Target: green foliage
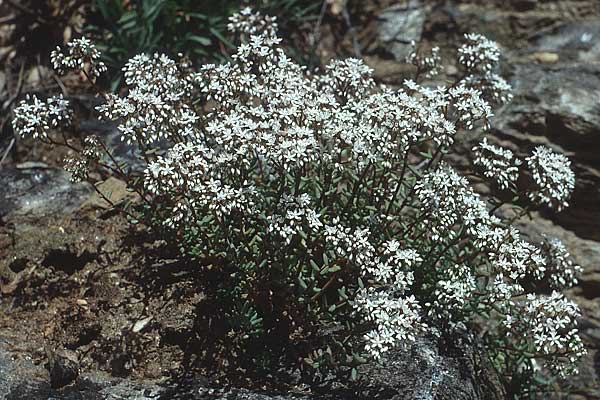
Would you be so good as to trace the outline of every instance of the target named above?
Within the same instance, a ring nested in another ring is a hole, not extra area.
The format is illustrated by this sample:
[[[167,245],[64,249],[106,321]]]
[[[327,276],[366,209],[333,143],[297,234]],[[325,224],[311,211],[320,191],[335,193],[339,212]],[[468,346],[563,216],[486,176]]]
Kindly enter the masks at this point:
[[[129,59],[137,54],[146,53],[163,52],[171,56],[182,54],[198,64],[202,62],[223,62],[234,47],[226,28],[229,16],[240,9],[240,2],[235,0],[135,0],[128,4],[122,0],[95,0],[96,14],[91,20],[92,24],[90,30],[97,39],[97,47],[102,51],[105,62],[111,71],[113,91],[121,85],[123,76],[119,71],[121,66]],[[320,10],[322,1],[318,0],[261,0],[252,6],[267,15],[277,16],[283,31],[296,31],[300,25],[315,20]],[[292,49],[291,53],[297,54],[300,62],[308,63],[308,58],[299,57],[304,52]]]
[[[510,86],[492,71],[501,57],[497,44],[478,34],[468,34],[456,53],[465,73],[449,86],[432,89],[408,79],[399,90],[377,87],[369,67],[357,59],[334,60],[322,70],[308,72],[283,53],[272,18],[245,11],[231,17],[231,29],[239,32],[240,45],[229,63],[207,65],[195,72],[188,64],[163,57],[137,56],[125,65],[129,89],[116,95],[100,93],[107,101],[96,109],[105,118],[118,123],[124,141],[132,145],[144,173],[119,165],[111,151],[98,137],[86,137],[79,148],[53,139],[51,131],[71,122],[69,103],[62,97],[24,101],[15,110],[14,128],[19,135],[66,147],[78,154],[64,164],[74,180],[94,182],[91,172],[96,168],[109,169],[140,195],[144,212],[133,217],[149,226],[185,264],[196,268],[201,296],[194,328],[202,363],[233,373],[253,371],[259,377],[288,365],[316,380],[336,372],[358,380],[359,365],[368,359],[381,360],[389,350],[412,345],[425,332],[451,337],[464,330],[477,331],[510,395],[525,396],[552,382],[548,379],[577,372],[575,361],[586,353],[576,327],[581,310],[559,291],[575,286],[581,268],[570,261],[566,247],[555,238],[536,245],[523,238],[513,223],[541,205],[559,210],[567,205],[576,180],[567,158],[540,145],[525,160],[507,149],[482,141],[472,149],[472,162],[457,169],[452,166],[453,145],[467,132],[489,128],[493,105],[510,100]],[[53,51],[52,60],[56,69],[102,70],[98,52],[88,40],[72,41],[65,52]],[[419,55],[416,47],[410,58],[416,68],[415,79],[440,72],[437,50]],[[145,21],[158,21],[169,3],[146,3]],[[155,28],[145,30],[137,31],[148,45],[159,46],[165,36],[149,39]],[[486,181],[491,191],[483,197],[472,186]],[[503,218],[495,213],[500,206],[507,210]]]

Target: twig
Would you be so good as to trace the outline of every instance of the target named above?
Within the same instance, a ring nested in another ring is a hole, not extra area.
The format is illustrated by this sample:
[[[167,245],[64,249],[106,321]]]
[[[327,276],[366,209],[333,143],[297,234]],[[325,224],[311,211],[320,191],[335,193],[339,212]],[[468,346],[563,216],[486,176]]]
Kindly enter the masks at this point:
[[[0,24],[10,24],[14,22],[19,18],[14,15],[7,15],[7,16],[0,18]]]
[[[2,167],[2,165],[9,153],[13,146],[15,142],[15,138],[13,137],[10,142],[1,159],[0,160],[0,170]]]
[[[63,95],[64,96],[68,96],[68,91],[67,89],[60,78],[55,74],[57,73],[53,73],[52,77],[60,88]]]
[[[347,1],[345,1],[342,10],[342,15],[348,27],[352,40],[355,54],[357,58],[362,58],[362,54],[355,27],[352,25],[347,7]]]
[[[6,0],[6,3],[16,9],[26,14],[33,16],[37,21],[42,23],[44,24],[48,22],[48,21],[41,17],[39,14],[23,5],[16,2],[17,1],[11,0]]]
[[[24,74],[25,62],[21,63],[21,64],[17,86],[15,93],[4,103],[2,107],[3,111],[8,110],[14,102],[20,95],[23,86],[24,78]],[[0,160],[0,170],[2,165],[16,141],[14,135]],[[0,134],[4,129],[5,125],[8,120],[8,117],[3,119],[0,125]]]
[[[368,172],[372,165],[371,161],[368,165],[363,171],[357,182],[353,187],[353,191],[350,198],[346,204],[342,212],[342,213],[346,214],[354,201],[359,189],[363,182]]]
[[[321,8],[320,13],[314,28],[312,44],[313,48],[316,48],[318,42],[319,42],[321,34],[320,30],[325,13],[327,8],[328,2],[327,0],[323,0],[323,3]]]
[[[20,95],[23,85],[24,80],[24,76],[25,62],[21,63],[21,64],[18,81],[17,82],[17,87],[15,92],[2,106],[3,110],[7,110],[12,104]]]
[[[325,292],[335,281],[337,277],[337,272],[335,272],[331,277],[325,284],[321,289],[321,290],[314,295],[312,296],[310,300],[314,302],[315,301],[319,299]]]
[[[92,86],[96,92],[100,95],[106,100],[108,100],[108,96],[99,88],[95,81],[85,70],[86,69],[81,69],[82,74],[83,73],[87,80]]]

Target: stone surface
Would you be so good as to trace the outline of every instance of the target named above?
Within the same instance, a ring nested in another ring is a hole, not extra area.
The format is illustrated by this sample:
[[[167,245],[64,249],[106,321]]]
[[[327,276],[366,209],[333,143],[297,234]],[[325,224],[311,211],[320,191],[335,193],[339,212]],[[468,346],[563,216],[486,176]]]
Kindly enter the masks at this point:
[[[87,198],[92,190],[86,183],[72,184],[67,173],[62,170],[48,167],[41,163],[25,163],[12,167],[3,167],[0,171],[0,187],[2,191],[0,198],[0,217],[5,219],[10,215],[31,215],[67,214],[77,209]]]
[[[57,351],[48,351],[47,358],[48,356],[48,362],[46,365],[49,375],[50,386],[53,388],[61,388],[74,382],[77,378],[79,374],[79,365],[76,354],[74,352],[66,350],[59,350]]]
[[[600,144],[600,47],[597,40],[600,36],[599,9],[596,14],[582,13],[569,1],[563,10],[539,10],[542,6],[539,1],[531,12],[523,14],[500,13],[477,6],[471,6],[469,16],[462,15],[460,30],[469,31],[474,27],[484,27],[483,20],[493,14],[494,24],[485,24],[485,33],[501,42],[505,56],[503,73],[513,86],[515,96],[513,101],[498,112],[493,122],[494,134],[502,144],[523,156],[531,151],[536,145],[543,144],[567,155],[571,160],[576,176],[576,186],[571,202],[572,206],[557,214],[549,212],[534,214],[533,220],[520,222],[520,229],[534,241],[540,240],[542,234],[557,237],[563,241],[576,262],[584,268],[579,284],[568,293],[582,308],[580,328],[588,353],[579,366],[581,373],[570,378],[560,386],[573,393],[573,399],[600,399],[600,159],[598,152]],[[518,27],[518,32],[506,32],[507,25]],[[535,24],[551,26],[547,29],[533,28]],[[594,20],[577,20],[587,17]],[[510,9],[508,2],[503,7]],[[550,5],[558,2],[546,2]]]
[[[426,14],[423,3],[419,0],[409,0],[384,10],[379,16],[379,25],[378,23],[379,37],[386,52],[392,55],[395,60],[403,62],[409,54],[411,50],[411,41],[419,42],[420,41]]]
[[[475,342],[462,336],[456,336],[453,343],[437,344],[434,339],[427,337],[419,337],[415,343],[406,351],[398,351],[392,352],[378,365],[366,365],[363,369],[369,387],[361,393],[366,398],[377,398],[378,394],[389,393],[390,397],[383,398],[425,400],[442,399],[449,400],[486,399],[504,399],[503,390],[496,376],[492,373],[486,360],[478,350]]]
[[[34,364],[32,360],[13,353],[7,350],[7,343],[0,339],[0,399],[5,400],[94,400],[117,399],[139,400],[156,399],[155,393],[158,389],[151,384],[141,385],[131,382],[112,379],[102,374],[98,374],[82,376],[74,383],[59,389],[51,386],[48,378],[48,374],[42,366]]]
[[[562,24],[549,32],[536,35],[533,39],[533,44],[526,50],[529,52],[534,51],[560,54],[561,61],[566,62],[596,62],[600,61],[600,23],[596,21],[582,21]]]
[[[600,240],[600,232],[597,228],[600,223],[600,193],[597,188],[600,183],[600,160],[597,156],[597,148],[600,143],[600,107],[597,101],[600,96],[600,66],[586,65],[557,65],[553,66],[530,64],[516,64],[509,79],[514,87],[515,99],[498,113],[494,121],[494,128],[498,135],[508,137],[517,145],[515,149],[523,155],[539,144],[548,145],[566,154],[572,159],[577,178],[576,188],[571,202],[574,206],[555,216],[560,223],[583,237]]]
[[[111,177],[104,181],[98,184],[97,187],[104,197],[106,197],[112,204],[117,205],[127,201],[135,202],[141,199],[139,195],[127,189],[127,184],[125,182],[113,177]],[[108,209],[112,208],[112,205],[96,192],[93,192],[91,196],[82,204],[81,208],[91,208]]]
[[[474,343],[465,339],[461,342],[438,344],[434,339],[422,337],[407,351],[394,351],[378,365],[365,365],[360,368],[366,383],[358,388],[347,388],[344,383],[333,384],[337,388],[319,389],[319,394],[306,394],[300,389],[296,392],[273,394],[237,388],[211,388],[205,379],[196,377],[184,379],[140,382],[127,379],[118,379],[101,373],[83,374],[76,380],[73,372],[77,366],[72,354],[57,352],[50,356],[50,370],[57,373],[55,384],[50,384],[42,367],[34,364],[31,360],[18,357],[7,349],[6,342],[0,341],[0,400],[30,399],[35,400],[78,400],[123,399],[139,400],[160,399],[228,399],[235,400],[340,399],[452,400],[502,400],[503,394],[497,380]]]

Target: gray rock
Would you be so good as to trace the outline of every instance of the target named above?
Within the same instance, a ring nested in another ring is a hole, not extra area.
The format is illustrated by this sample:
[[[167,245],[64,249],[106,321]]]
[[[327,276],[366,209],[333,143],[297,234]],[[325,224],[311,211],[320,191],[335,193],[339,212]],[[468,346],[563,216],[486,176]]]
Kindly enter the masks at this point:
[[[571,159],[576,175],[576,186],[571,202],[572,206],[557,214],[550,213],[534,214],[533,220],[520,222],[520,229],[534,241],[541,240],[541,234],[557,237],[563,241],[574,259],[584,270],[578,285],[568,293],[580,306],[583,314],[580,323],[580,331],[588,352],[579,366],[581,373],[570,377],[560,385],[566,390],[575,393],[574,399],[600,398],[599,366],[600,352],[600,245],[600,163],[598,152],[600,145],[600,58],[600,23],[596,21],[577,21],[559,25],[552,29],[536,34],[528,47],[508,52],[509,59],[507,63],[511,68],[509,79],[514,89],[515,99],[500,111],[494,121],[495,133],[515,150],[523,155],[539,144],[547,145],[565,154]],[[552,63],[548,63],[549,55],[556,55]]]
[[[600,23],[597,21],[580,21],[576,23],[569,23],[561,25],[551,31],[536,35],[533,39],[533,45],[525,51],[529,52],[537,51],[540,52],[551,52],[560,53],[560,62],[596,62],[600,61]]]
[[[147,167],[138,148],[134,145],[122,140],[122,134],[118,129],[116,124],[104,121],[93,119],[85,120],[80,123],[79,128],[84,132],[97,135],[107,146],[111,151],[113,156],[117,162],[123,164],[125,170],[130,171],[141,172]],[[163,153],[171,146],[164,140],[155,144]],[[113,164],[107,156],[104,161],[111,165]]]
[[[450,343],[438,344],[432,337],[419,337],[414,344],[406,351],[390,353],[379,365],[366,365],[361,369],[369,383],[368,387],[363,393],[365,398],[432,400],[503,399],[504,395],[502,387],[474,340],[462,335],[456,335]]]
[[[13,167],[5,167],[0,170],[0,186],[1,190],[0,201],[0,217],[4,218],[10,215],[36,215],[67,214],[77,209],[89,196],[93,189],[86,183],[74,184],[70,182],[68,173],[62,170],[48,167],[39,163],[26,163]]]
[[[420,0],[410,0],[400,4],[389,8],[383,11],[379,16],[379,22],[378,27],[380,40],[385,46],[385,50],[392,55],[394,59],[403,62],[409,54],[411,49],[411,41],[419,42],[421,38],[424,23],[426,16],[424,5]]]
[[[512,69],[509,78],[514,90],[515,99],[498,113],[493,123],[496,133],[504,139],[509,139],[514,145],[514,149],[523,155],[539,144],[544,144],[566,154],[572,160],[577,179],[572,201],[573,206],[556,215],[546,216],[585,239],[600,240],[600,206],[600,159],[597,154],[600,143],[600,65],[600,46],[596,39],[600,37],[600,23],[596,21],[580,21],[560,25],[552,30],[534,36],[529,47],[508,52],[509,58],[507,63]],[[530,62],[545,54],[556,54],[557,62],[551,65]],[[522,57],[529,54],[537,57]]]
[[[66,350],[48,351],[48,362],[46,366],[49,372],[50,384],[52,388],[60,388],[70,384],[76,380],[79,374],[79,365],[76,354],[74,352]]]
[[[552,217],[563,226],[588,239],[600,240],[600,232],[597,228],[600,223],[600,185],[600,158],[596,157],[600,139],[600,65],[582,64],[558,65],[516,64],[510,80],[513,86],[515,97],[512,103],[503,108],[497,115],[493,124],[498,135],[513,142],[515,150],[524,155],[530,152],[536,145],[544,144],[566,154],[572,161],[577,178],[575,191],[571,202],[574,206]]]
[[[360,368],[365,381],[358,389],[347,387],[345,383],[339,383],[332,389],[320,388],[317,394],[304,394],[300,389],[295,393],[262,393],[248,389],[234,388],[220,389],[211,387],[205,378],[192,376],[174,381],[135,381],[125,378],[119,379],[101,373],[83,374],[72,384],[60,389],[54,389],[44,377],[43,367],[32,364],[31,360],[17,357],[8,350],[5,342],[0,342],[0,400],[28,399],[33,400],[70,400],[123,399],[139,400],[160,399],[220,399],[243,400],[334,399],[385,399],[458,400],[503,399],[503,392],[489,366],[473,341],[459,339],[452,344],[439,345],[435,339],[422,337],[407,351],[396,351],[378,364],[365,365]]]

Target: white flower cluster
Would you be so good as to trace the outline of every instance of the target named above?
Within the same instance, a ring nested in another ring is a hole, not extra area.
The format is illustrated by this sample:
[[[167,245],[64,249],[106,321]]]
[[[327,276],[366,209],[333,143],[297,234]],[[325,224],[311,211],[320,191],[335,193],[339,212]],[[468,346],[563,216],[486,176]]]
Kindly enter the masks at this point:
[[[426,55],[419,55],[417,49],[416,41],[411,41],[411,45],[412,49],[406,58],[406,62],[416,66],[418,74],[424,74],[425,77],[430,78],[439,74],[442,69],[440,51],[440,47],[435,47],[431,48],[430,53]]]
[[[570,167],[571,163],[565,155],[553,152],[550,148],[543,146],[539,146],[534,149],[533,154],[526,158],[527,164],[536,186],[535,190],[529,193],[530,199],[536,203],[545,204],[560,211],[564,208],[568,206],[568,200],[575,186],[575,176]]]
[[[277,29],[276,18],[271,16],[264,16],[249,7],[247,7],[230,17],[230,21],[228,25],[228,29],[233,32],[239,32],[252,35],[258,35],[260,34],[273,37],[277,36]]]
[[[286,244],[290,244],[295,235],[302,235],[305,231],[306,227],[311,230],[316,231],[324,225],[320,220],[320,215],[311,208],[311,199],[309,195],[305,194],[295,197],[286,194],[282,199],[278,208],[282,211],[278,214],[267,217],[270,224],[268,229],[284,238]]]
[[[100,59],[101,55],[94,45],[89,39],[82,37],[83,38],[71,40],[67,45],[67,51],[65,54],[58,46],[51,54],[51,61],[55,70],[61,75],[68,70],[73,70],[84,71],[92,78],[97,77],[108,69]]]
[[[444,313],[443,317],[452,318],[463,309],[474,296],[474,292],[477,288],[476,279],[474,275],[468,266],[461,264],[457,264],[443,272],[443,278],[438,281],[435,290],[434,294],[435,302],[429,313],[435,313],[431,317],[438,318],[442,317],[439,313]]]
[[[466,67],[469,72],[482,72],[487,73],[493,71],[499,62],[500,56],[500,51],[497,44],[480,34],[471,33],[469,34],[465,34],[465,43],[458,49],[459,61],[462,65]]]
[[[101,143],[99,138],[95,135],[91,135],[84,138],[83,143],[82,154],[86,159],[91,160],[99,160],[103,155],[103,151]]]
[[[75,183],[82,182],[86,181],[88,177],[89,173],[89,167],[88,162],[85,158],[78,156],[68,157],[63,160],[63,167],[70,175],[70,180]]]
[[[231,19],[230,29],[240,32],[242,42],[229,63],[204,66],[194,73],[188,64],[179,64],[164,55],[136,56],[125,66],[126,94],[105,96],[106,103],[98,107],[103,117],[118,122],[123,139],[137,146],[137,155],[146,165],[142,183],[135,187],[149,199],[158,219],[176,236],[181,249],[191,244],[196,256],[219,254],[224,262],[241,268],[235,275],[249,291],[257,285],[300,283],[289,287],[289,293],[303,288],[301,309],[311,308],[311,318],[323,312],[330,322],[342,308],[349,327],[355,313],[363,316],[367,352],[379,359],[387,350],[410,342],[427,327],[443,320],[451,326],[477,319],[477,313],[487,313],[503,321],[506,329],[525,338],[535,335],[536,349],[547,357],[550,368],[561,370],[566,349],[576,358],[582,352],[575,329],[576,305],[554,295],[548,303],[540,297],[525,297],[531,286],[549,277],[552,287],[569,287],[580,269],[569,261],[566,249],[554,240],[539,248],[522,239],[516,229],[489,212],[486,202],[473,190],[468,180],[443,160],[460,131],[488,124],[493,112],[489,103],[508,101],[509,85],[492,73],[500,57],[497,45],[479,35],[467,35],[467,43],[459,49],[459,59],[467,70],[466,77],[447,87],[429,88],[408,79],[400,90],[376,86],[371,69],[358,59],[334,60],[322,70],[308,72],[284,54],[273,20],[245,10]],[[567,159],[540,147],[526,161],[538,189],[528,195],[534,201],[562,208],[573,188],[574,178]],[[66,101],[60,98],[43,102],[33,97],[33,104],[23,102],[15,111],[15,129],[22,135],[46,138],[50,129],[69,120]],[[483,141],[473,149],[475,165],[503,188],[516,188],[520,162],[511,152]],[[95,136],[84,139],[81,158],[73,158],[67,166],[75,179],[87,179],[90,166],[102,158],[104,147]],[[55,64],[79,67],[96,62],[99,56],[88,43],[79,41],[69,47],[76,62],[56,53]],[[440,62],[437,48],[428,58],[411,58],[423,74],[436,72]],[[284,277],[282,282],[257,281],[254,271],[265,265],[281,267],[270,276],[268,268],[261,269],[261,277]],[[165,152],[157,142],[170,147]],[[434,157],[424,154],[434,148]]]
[[[203,209],[219,218],[236,211],[247,213],[252,213],[255,188],[249,181],[244,181],[237,187],[224,183],[219,168],[220,159],[214,152],[201,144],[196,145],[181,143],[177,143],[165,157],[159,157],[154,161],[150,163],[145,171],[145,187],[151,193],[157,196],[161,196],[175,201],[175,205],[169,217],[164,221],[165,225],[173,227],[180,223],[185,223],[187,218]]]
[[[483,175],[488,178],[495,181],[501,189],[508,189],[515,186],[519,175],[519,167],[521,164],[521,160],[517,159],[510,150],[497,146],[488,143],[487,138],[485,138],[479,144],[472,149],[474,158],[473,164],[483,169]]]
[[[342,259],[346,259],[353,264],[359,266],[365,266],[375,262],[377,255],[376,250],[370,240],[371,233],[368,228],[363,228],[359,227],[354,230],[341,224],[338,218],[333,220],[331,225],[325,225],[324,230],[326,243],[334,250],[336,255]]]
[[[486,129],[489,125],[489,122],[493,115],[492,109],[488,102],[484,100],[480,91],[462,84],[449,90],[449,103],[453,105],[458,115],[458,120],[465,128],[469,130],[473,129],[474,125],[477,121],[482,121]]]
[[[423,260],[417,251],[413,249],[403,249],[398,241],[394,239],[384,242],[380,257],[363,266],[363,274],[367,274],[372,276],[378,284],[387,285],[389,291],[402,293],[414,282],[413,269],[419,265]]]
[[[85,182],[89,176],[91,163],[99,160],[103,157],[104,153],[98,137],[94,135],[90,135],[83,139],[82,144],[81,152],[66,158],[64,160],[63,168],[70,173],[70,180],[73,182]]]
[[[572,264],[563,246],[554,241],[541,248],[522,239],[516,228],[503,226],[500,219],[490,214],[485,205],[469,186],[467,181],[447,165],[442,164],[435,170],[424,175],[416,185],[416,195],[420,203],[424,229],[433,242],[450,242],[455,238],[469,241],[480,255],[480,262],[475,264],[459,263],[447,265],[439,270],[428,315],[432,320],[443,319],[452,327],[462,320],[468,319],[474,307],[488,307],[493,312],[502,312],[509,337],[535,337],[535,351],[544,361],[544,366],[556,373],[574,372],[574,363],[585,351],[575,328],[578,309],[575,304],[563,299],[558,302],[556,293],[550,302],[531,296],[523,299],[531,282],[541,282],[547,278],[553,288],[563,288],[572,285],[580,268]],[[459,232],[466,232],[466,236]]]
[[[13,127],[18,136],[25,138],[30,136],[35,139],[46,139],[51,130],[70,125],[72,112],[69,107],[69,102],[64,99],[62,95],[50,97],[44,101],[34,95],[32,96],[27,95],[25,100],[22,100],[14,110]]]
[[[490,225],[496,222],[496,218],[490,215],[485,204],[473,190],[470,186],[466,178],[461,176],[447,164],[443,164],[439,168],[424,175],[416,185],[416,195],[421,206],[421,211],[424,215],[423,223],[427,226],[431,239],[436,241],[442,239],[453,240],[459,233],[451,228],[459,225],[465,227],[467,232],[474,233],[483,226]]]
[[[364,97],[374,86],[374,80],[372,79],[373,69],[366,65],[359,59],[350,58],[343,60],[332,60],[325,68],[326,73],[322,75],[317,76],[317,80],[322,90],[326,90],[329,94],[347,98],[350,96],[358,99]]]
[[[546,238],[543,243],[542,248],[546,256],[547,262],[547,274],[550,286],[554,289],[558,290],[570,288],[578,283],[578,277],[582,272],[581,266],[574,264],[564,244],[558,238]]]
[[[508,277],[513,281],[523,280],[527,277],[532,277],[538,280],[542,279],[546,270],[546,260],[539,248],[521,238],[517,230],[511,227],[504,232],[506,236],[498,243],[488,255],[492,267],[499,273]]]
[[[477,227],[471,239],[474,245],[483,254],[485,268],[480,273],[488,278],[480,291],[480,300],[504,309],[512,303],[513,298],[524,294],[525,290],[521,284],[524,280],[531,279],[540,281],[546,271],[545,259],[538,248],[522,239],[517,229],[511,226],[507,228],[499,225],[499,220],[490,219],[487,223],[483,223]]]
[[[380,107],[385,106],[399,107],[401,111],[394,111],[393,125],[385,128],[399,129],[406,138],[405,145],[420,141],[431,139],[438,145],[449,146],[453,143],[455,135],[457,131],[455,121],[451,120],[445,112],[450,102],[450,96],[446,87],[438,87],[434,89],[424,87],[411,80],[405,80],[404,84],[410,93],[399,92],[399,99],[390,104],[380,103]],[[375,96],[374,101],[380,100]]]
[[[515,314],[520,318],[506,320],[505,324],[511,330],[521,334],[514,338],[517,342],[528,341],[540,355],[540,360],[546,368],[560,375],[564,375],[577,372],[576,362],[586,351],[576,328],[576,322],[580,315],[579,308],[576,303],[565,298],[561,293],[554,291],[550,296],[544,296],[528,295],[526,301],[518,304]]]
[[[366,320],[374,323],[376,327],[365,335],[366,341],[365,349],[373,358],[378,359],[389,350],[398,346],[398,343],[409,343],[414,341],[416,334],[426,328],[425,324],[421,322],[421,307],[414,296],[403,297],[390,295],[390,292],[377,290],[371,287],[358,290],[353,305],[355,309],[359,310]]]
[[[513,304],[513,299],[524,294],[524,288],[518,283],[507,278],[501,273],[499,273],[485,286],[485,295],[478,299],[478,300],[487,304],[493,304],[497,309],[506,313],[505,315],[511,319],[515,319],[509,307]]]
[[[351,303],[354,310],[364,316],[365,320],[375,323],[375,328],[365,334],[366,345],[365,349],[373,358],[378,359],[387,351],[392,348],[410,343],[414,338],[426,325],[422,322],[421,308],[414,296],[405,294],[414,281],[413,271],[423,260],[415,249],[403,249],[397,240],[389,240],[382,245],[381,251],[377,251],[368,240],[370,232],[365,229],[359,229],[351,234],[348,229],[341,229],[337,226],[326,228],[328,233],[328,241],[336,248],[339,255],[346,256],[353,264],[361,267],[362,274],[372,280],[375,285],[360,289]]]
[[[157,141],[164,139],[175,142],[185,138],[193,137],[197,135],[196,123],[199,118],[193,108],[186,102],[192,89],[192,84],[187,81],[174,62],[165,55],[155,54],[154,56],[140,55],[136,56],[129,61],[123,69],[126,83],[129,89],[125,98],[114,94],[106,95],[106,103],[96,108],[106,120],[121,121],[118,128],[123,134],[122,139],[130,143],[136,142],[143,148]]]
[[[513,96],[511,86],[505,79],[498,75],[490,72],[483,75],[470,75],[465,78],[465,85],[479,90],[484,98],[494,104],[500,105],[508,103],[512,100]]]

